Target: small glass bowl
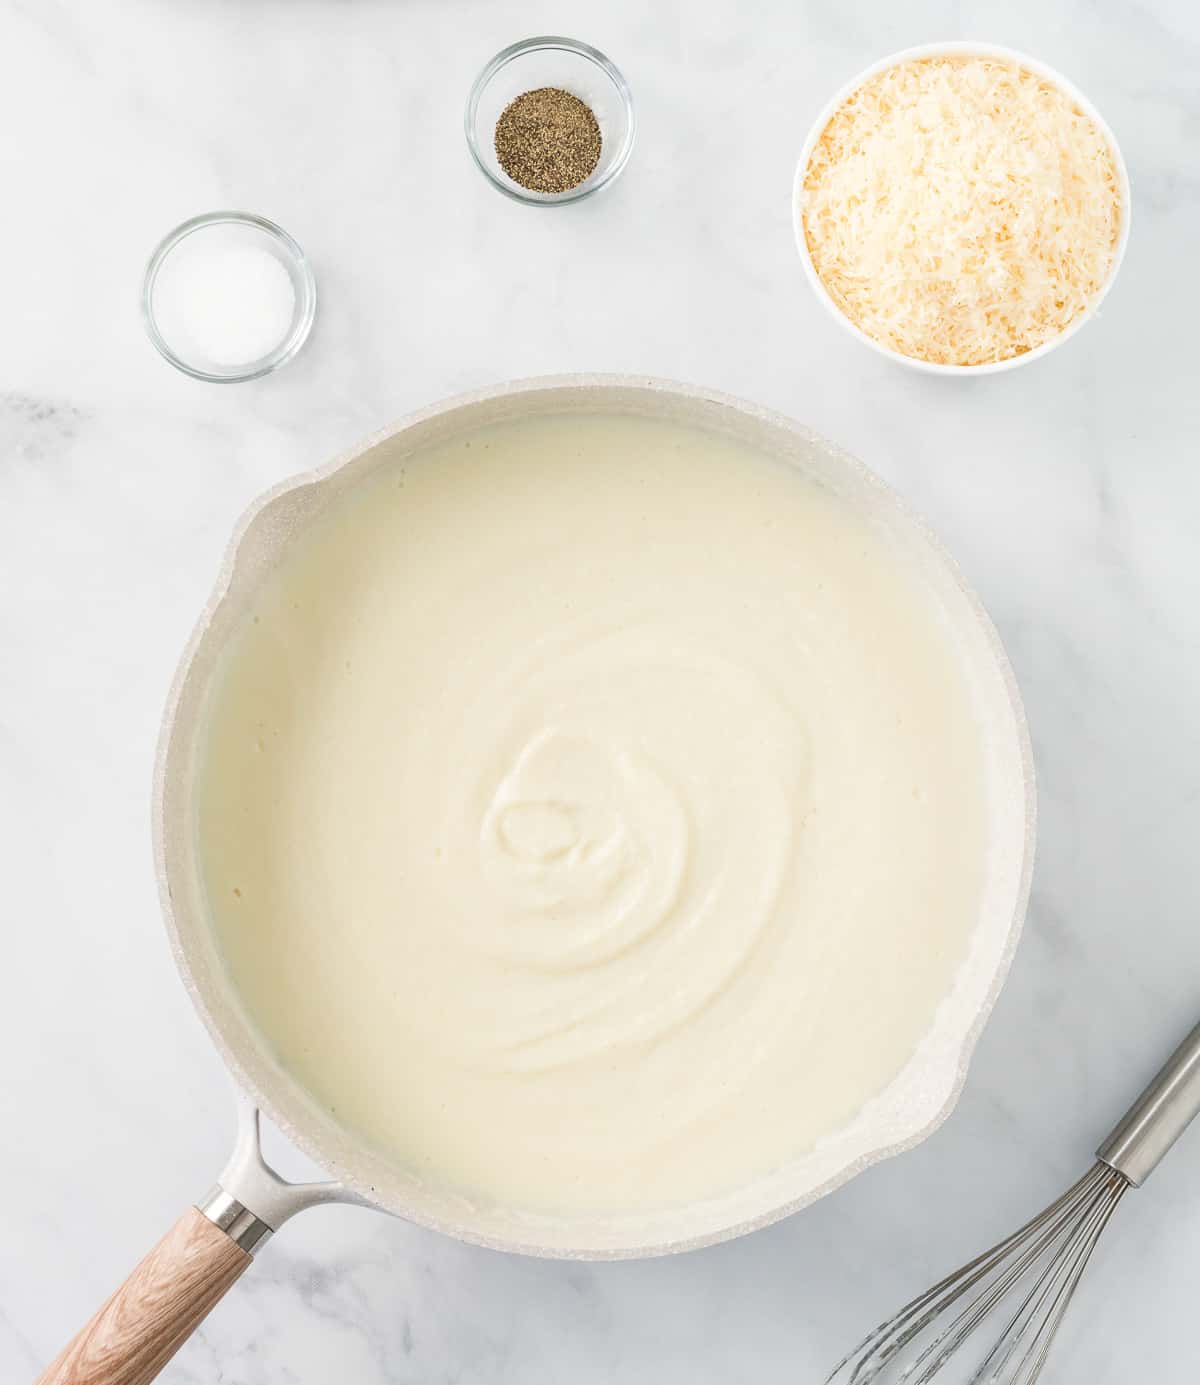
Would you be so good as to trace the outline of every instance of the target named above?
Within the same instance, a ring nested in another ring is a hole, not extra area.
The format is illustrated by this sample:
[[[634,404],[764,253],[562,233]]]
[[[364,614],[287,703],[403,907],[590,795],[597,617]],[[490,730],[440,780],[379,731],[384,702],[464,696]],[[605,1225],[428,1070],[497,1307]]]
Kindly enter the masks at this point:
[[[634,142],[635,122],[631,91],[622,74],[606,56],[588,45],[564,37],[540,36],[513,44],[496,55],[484,68],[472,86],[465,111],[465,133],[474,162],[494,187],[512,199],[530,205],[560,205],[589,197],[614,181],[627,162]],[[579,185],[561,193],[543,193],[526,189],[510,177],[502,167],[495,152],[495,129],[499,116],[511,101],[527,91],[554,86],[579,98],[593,110],[600,128],[603,145],[596,169]]]
[[[310,332],[316,312],[316,285],[313,271],[299,244],[281,226],[254,214],[235,211],[217,211],[190,218],[170,232],[154,251],[146,270],[142,295],[142,313],[147,332],[156,349],[170,364],[191,377],[212,383],[235,383],[263,377],[289,362],[300,351]],[[231,226],[237,228],[240,240],[270,253],[285,268],[294,290],[294,306],[291,324],[277,345],[263,356],[229,366],[206,358],[186,359],[175,350],[162,333],[155,311],[155,291],[160,271],[173,251],[187,238]]]

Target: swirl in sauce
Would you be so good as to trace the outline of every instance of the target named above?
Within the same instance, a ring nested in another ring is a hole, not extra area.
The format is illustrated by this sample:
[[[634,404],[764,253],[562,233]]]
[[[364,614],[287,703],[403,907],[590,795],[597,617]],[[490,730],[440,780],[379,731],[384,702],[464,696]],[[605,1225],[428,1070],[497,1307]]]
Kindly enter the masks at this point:
[[[727,1193],[803,1152],[883,1088],[913,1053],[967,948],[985,865],[984,767],[968,688],[931,603],[865,523],[787,466],[723,439],[629,416],[515,421],[383,467],[344,495],[292,545],[231,647],[212,697],[198,799],[201,856],[213,921],[231,977],[249,1013],[295,1077],[348,1127],[409,1169],[469,1195],[527,1209],[625,1212]]]

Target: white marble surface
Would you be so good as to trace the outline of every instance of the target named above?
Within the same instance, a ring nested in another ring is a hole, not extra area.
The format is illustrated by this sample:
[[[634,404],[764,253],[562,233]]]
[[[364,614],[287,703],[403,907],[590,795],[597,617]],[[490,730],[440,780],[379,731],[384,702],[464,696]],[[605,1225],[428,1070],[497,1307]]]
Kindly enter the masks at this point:
[[[785,410],[857,452],[926,512],[978,586],[1005,636],[1028,704],[1041,780],[1040,854],[1028,931],[956,1113],[936,1137],[789,1222],[740,1242],[671,1261],[595,1266],[531,1262],[473,1250],[366,1211],[324,1208],[290,1225],[167,1372],[173,1383],[450,1382],[814,1381],[868,1323],[1044,1201],[1084,1166],[1105,1125],[1200,1011],[1200,489],[1196,371],[1200,13],[1190,0],[664,3],[488,0],[0,0],[0,158],[5,196],[0,274],[0,792],[5,946],[0,982],[0,1379],[27,1379],[222,1163],[233,1121],[226,1080],[174,973],[159,920],[149,853],[148,788],[159,706],[234,519],[254,493],[425,401],[504,377],[581,369],[651,372],[711,384]],[[1091,95],[1121,137],[1135,188],[1135,227],[1125,269],[1100,321],[1029,371],[965,383],[918,377],[877,358],[831,324],[802,281],[788,224],[791,168],[808,123],[834,86],[885,52],[941,37],[977,37],[1018,46],[1065,70]],[[185,216],[229,204],[278,218],[312,254],[322,295],[316,332],[301,360],[276,378],[232,389],[193,384],[159,361],[142,334],[136,303],[144,258],[160,235]],[[601,45],[627,70],[640,108],[639,147],[618,185],[596,202],[546,213],[511,205],[483,183],[464,150],[459,111],[474,71],[500,45],[548,29]],[[1195,1286],[1200,1276],[1200,1134],[1194,1134],[1115,1221],[1048,1378],[1068,1385],[1196,1379]]]

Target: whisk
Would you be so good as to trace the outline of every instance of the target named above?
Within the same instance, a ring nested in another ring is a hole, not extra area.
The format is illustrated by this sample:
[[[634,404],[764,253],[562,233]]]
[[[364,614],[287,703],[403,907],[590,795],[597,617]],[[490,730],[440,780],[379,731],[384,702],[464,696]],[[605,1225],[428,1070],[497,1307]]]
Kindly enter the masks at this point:
[[[954,1377],[973,1385],[1034,1385],[1043,1371],[1057,1332],[1099,1238],[1124,1194],[1144,1182],[1200,1109],[1200,1027],[1198,1023],[1098,1149],[1094,1166],[1068,1191],[1012,1235],[927,1290],[868,1335],[834,1370],[824,1385],[927,1385]],[[973,1353],[966,1348],[979,1327],[995,1322],[999,1331]]]

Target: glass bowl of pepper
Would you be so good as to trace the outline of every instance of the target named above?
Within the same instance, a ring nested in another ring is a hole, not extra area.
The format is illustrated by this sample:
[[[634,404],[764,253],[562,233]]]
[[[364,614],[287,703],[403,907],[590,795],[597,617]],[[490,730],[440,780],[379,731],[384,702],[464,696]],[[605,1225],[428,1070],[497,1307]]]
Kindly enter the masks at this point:
[[[562,37],[544,36],[524,40],[501,51],[485,66],[472,87],[465,112],[465,131],[472,158],[490,183],[507,196],[530,205],[558,205],[586,198],[613,182],[627,162],[633,144],[635,125],[631,91],[622,74],[604,54],[584,43]]]

